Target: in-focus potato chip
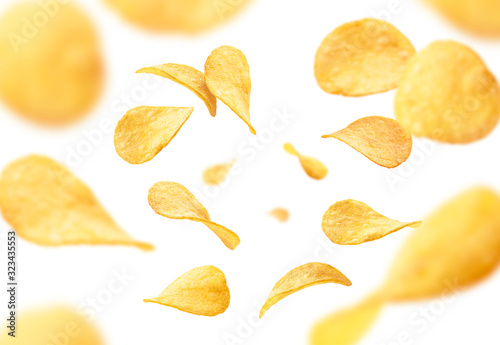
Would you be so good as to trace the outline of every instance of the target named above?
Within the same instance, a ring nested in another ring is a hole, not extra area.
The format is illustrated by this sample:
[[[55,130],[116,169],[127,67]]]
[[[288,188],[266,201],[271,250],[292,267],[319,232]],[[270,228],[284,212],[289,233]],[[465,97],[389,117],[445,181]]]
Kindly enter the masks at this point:
[[[494,129],[498,122],[500,115],[500,88],[498,82],[480,57],[470,48],[462,44],[451,41],[436,41],[419,52],[407,65],[395,98],[395,111],[396,117],[403,127],[410,131],[413,135],[447,143],[469,143],[485,137]]]
[[[204,74],[196,69],[186,65],[170,63],[144,68],[142,68],[135,73],[150,73],[167,78],[186,87],[198,96],[206,105],[211,115],[215,117],[217,108],[216,97],[211,93],[206,84]]]
[[[139,106],[128,111],[120,120],[115,128],[114,141],[115,149],[119,156],[130,164],[141,164],[154,158],[163,148],[167,146],[190,116],[193,110],[193,107],[163,107]]]
[[[0,178],[0,206],[3,217],[12,228],[16,230],[18,235],[28,241],[47,246],[73,245],[78,244],[107,245],[121,245],[134,246],[144,250],[153,250],[152,245],[134,240],[118,226],[108,213],[104,209],[88,187],[65,167],[50,158],[39,155],[31,155],[19,159],[11,163],[4,169]]]
[[[255,130],[252,126],[250,120],[250,102],[251,82],[249,66],[245,56],[239,49],[229,46],[222,46],[212,51],[205,64],[205,79],[208,87],[212,94],[223,102],[245,122],[249,127],[251,133],[256,134]]]
[[[182,311],[197,315],[208,316],[215,316],[222,313],[228,308],[230,301],[230,293],[224,273],[216,267],[212,266],[202,266],[190,270],[182,275],[161,292],[160,296],[149,299],[144,299],[144,302],[148,302],[155,303],[175,308]]]
[[[383,167],[390,168],[395,168],[407,160],[411,153],[412,147],[412,139],[411,134],[404,129],[397,121],[389,118],[378,116],[369,116],[355,121],[345,128],[339,131],[327,135],[323,135],[322,138],[335,138],[345,143],[353,148],[375,163]]]
[[[320,180],[327,176],[328,170],[324,164],[318,160],[312,157],[302,155],[289,143],[285,143],[283,147],[286,152],[294,156],[298,157],[301,164],[303,168],[307,175],[314,179]]]
[[[323,216],[322,221],[322,228],[327,237],[334,243],[341,245],[355,245],[379,239],[405,227],[417,227],[421,225],[421,222],[400,222],[396,220],[390,219],[380,214],[364,203],[359,201],[350,199],[337,202],[328,209]]]
[[[157,182],[149,189],[148,196],[148,202],[152,209],[158,214],[171,219],[185,219],[203,223],[217,235],[221,239],[225,246],[232,250],[236,248],[240,241],[239,237],[233,232],[223,226],[211,221],[210,217],[207,211],[189,190],[179,183],[171,182]]]
[[[221,184],[226,178],[229,172],[233,166],[236,162],[236,160],[233,160],[227,163],[219,164],[210,167],[204,170],[202,177],[204,182],[208,185],[212,185],[213,186]]]
[[[397,87],[405,66],[410,57],[415,54],[415,49],[409,40],[397,29],[389,23],[378,19],[368,18],[361,20],[355,21],[344,24],[338,27],[325,38],[318,49],[316,54],[314,68],[315,76],[318,84],[325,92],[347,96],[361,96],[388,91]]]
[[[297,267],[290,271],[276,283],[261,310],[259,315],[260,319],[269,308],[284,298],[296,292],[311,286],[328,283],[334,283],[347,286],[351,286],[352,284],[348,278],[335,268],[325,263],[313,262]]]
[[[0,96],[7,105],[24,118],[39,124],[50,125],[64,125],[75,121],[87,113],[97,100],[101,92],[104,78],[103,60],[97,33],[94,25],[85,12],[74,3],[55,4],[57,14],[49,17],[40,6],[39,1],[23,1],[11,6],[0,19]]]
[[[276,208],[269,212],[269,214],[281,222],[286,222],[289,218],[289,211],[283,208]]]

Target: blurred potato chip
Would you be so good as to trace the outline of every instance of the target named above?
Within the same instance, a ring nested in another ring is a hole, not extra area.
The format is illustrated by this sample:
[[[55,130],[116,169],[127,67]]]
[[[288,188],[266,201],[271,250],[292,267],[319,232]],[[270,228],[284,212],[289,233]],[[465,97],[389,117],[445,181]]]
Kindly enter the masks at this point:
[[[119,156],[130,164],[141,164],[154,158],[163,148],[167,146],[190,116],[193,110],[193,107],[162,107],[141,106],[128,110],[120,120],[115,128],[114,141],[115,149]]]
[[[289,211],[283,208],[276,208],[269,212],[269,214],[281,222],[285,222],[288,221],[290,214],[289,216]]]
[[[202,177],[204,182],[208,185],[214,186],[220,184],[224,182],[229,172],[233,166],[236,162],[236,160],[233,160],[227,163],[219,164],[210,167],[204,170]]]
[[[208,316],[215,316],[222,313],[228,308],[230,301],[230,293],[224,273],[216,267],[212,266],[203,266],[192,269],[181,276],[161,292],[160,296],[149,299],[144,299],[144,302],[148,302],[155,303],[175,308],[182,311],[197,315]]]
[[[75,121],[87,113],[97,100],[101,92],[104,76],[103,60],[96,30],[92,22],[81,8],[73,3],[53,3],[52,10],[57,13],[50,17],[37,1],[24,1],[11,6],[0,19],[0,96],[5,103],[17,113],[27,119],[36,123],[46,125],[64,125]]]
[[[19,159],[11,163],[4,169],[0,178],[0,204],[2,215],[10,226],[17,231],[18,235],[26,240],[40,245],[51,246],[84,244],[97,245],[121,245],[134,246],[144,250],[153,250],[153,245],[136,241],[121,229],[104,209],[88,187],[65,167],[50,158],[39,155],[31,155]]]
[[[412,44],[401,32],[388,22],[371,18],[361,20],[355,21],[344,24],[338,27],[325,38],[318,49],[316,54],[314,68],[315,75],[318,85],[327,93],[349,96],[361,96],[388,91],[397,87],[405,66],[410,57],[416,53]]]
[[[239,49],[229,46],[222,46],[212,51],[205,64],[205,79],[208,87],[212,94],[223,102],[245,122],[249,127],[251,133],[256,134],[255,130],[250,123],[250,101],[251,83],[249,66],[245,56]]]
[[[469,143],[485,137],[494,129],[498,122],[500,114],[500,88],[497,81],[480,57],[470,48],[462,44],[451,41],[436,41],[418,53],[408,64],[395,97],[395,111],[396,117],[403,127],[410,131],[413,135],[447,143]]]
[[[173,219],[185,219],[203,223],[217,235],[221,239],[225,246],[232,250],[238,246],[240,239],[235,233],[219,224],[212,222],[207,211],[189,190],[182,185],[174,182],[158,182],[149,189],[148,198],[149,204],[156,213],[165,217]]]
[[[259,315],[260,319],[269,308],[284,298],[296,292],[311,286],[328,283],[334,283],[347,286],[351,286],[352,284],[348,278],[335,268],[325,263],[313,262],[297,267],[290,271],[276,283],[261,310]]]
[[[375,163],[383,167],[390,168],[395,168],[407,160],[411,153],[412,147],[412,139],[411,134],[404,129],[397,121],[389,118],[378,116],[369,116],[355,121],[345,128],[339,131],[327,135],[323,135],[322,138],[335,138],[345,143],[353,148]]]
[[[286,152],[294,156],[298,157],[301,164],[304,170],[310,178],[320,180],[327,176],[328,171],[327,167],[320,161],[312,157],[302,155],[289,143],[285,143],[283,147]]]

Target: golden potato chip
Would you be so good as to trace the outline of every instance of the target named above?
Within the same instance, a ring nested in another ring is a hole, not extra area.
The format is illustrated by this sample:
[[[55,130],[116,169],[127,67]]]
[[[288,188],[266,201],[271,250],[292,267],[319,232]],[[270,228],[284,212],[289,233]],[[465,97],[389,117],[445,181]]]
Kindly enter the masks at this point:
[[[347,286],[351,286],[352,284],[348,278],[335,268],[325,263],[313,262],[297,267],[290,271],[276,283],[261,310],[259,315],[260,319],[269,308],[284,298],[296,292],[311,286],[328,283],[332,283],[341,284]]]
[[[154,158],[163,148],[167,146],[190,116],[193,110],[193,107],[162,107],[140,106],[128,111],[120,120],[115,128],[114,141],[115,149],[119,156],[130,164],[141,164]]]
[[[337,202],[328,209],[323,216],[322,223],[322,228],[327,237],[334,243],[341,245],[355,245],[379,239],[405,227],[417,227],[421,225],[421,222],[400,222],[386,217],[378,213],[364,203],[350,199]]]
[[[438,41],[431,44],[416,55],[408,64],[395,97],[395,111],[396,117],[403,127],[410,131],[413,135],[447,143],[469,143],[485,137],[494,129],[500,116],[500,88],[497,81],[480,57],[473,50],[462,44],[451,41]]]
[[[361,96],[388,91],[397,87],[406,64],[410,57],[415,54],[415,49],[409,40],[397,29],[389,23],[378,19],[369,18],[343,24],[326,36],[317,51],[315,59],[314,70],[317,83],[325,92],[347,96]]]
[[[169,79],[184,86],[196,94],[206,105],[212,117],[216,115],[216,97],[211,93],[206,84],[204,74],[196,69],[186,65],[170,63],[165,64],[143,68],[137,71],[136,73],[149,73],[164,77]]]
[[[307,175],[314,179],[320,180],[327,176],[328,170],[326,166],[318,160],[312,157],[302,155],[289,143],[284,143],[284,150],[288,153],[299,158],[299,160],[303,168]]]
[[[144,250],[153,250],[152,245],[134,240],[118,226],[108,213],[103,208],[90,189],[64,166],[47,157],[39,155],[30,155],[12,162],[4,169],[0,178],[0,206],[2,214],[9,225],[17,231],[18,235],[28,241],[47,246],[73,245],[78,244],[109,245],[120,245],[135,246]]]
[[[210,167],[204,170],[202,177],[204,182],[208,185],[212,185],[213,186],[221,184],[226,178],[229,172],[233,166],[235,164],[236,160],[229,161],[231,162],[215,165]]]
[[[212,51],[205,64],[205,79],[208,87],[212,94],[224,103],[244,121],[249,127],[251,133],[256,134],[255,130],[250,123],[250,99],[251,83],[249,66],[245,55],[239,50],[230,46],[222,46]]]
[[[269,214],[281,222],[286,222],[289,218],[289,211],[283,208],[276,208],[269,212]]]
[[[38,1],[24,1],[14,5],[7,10],[0,19],[0,96],[7,105],[20,115],[29,120],[40,124],[51,125],[63,125],[75,121],[87,113],[97,100],[101,92],[104,76],[103,60],[97,34],[94,25],[83,10],[74,3],[60,4],[54,1],[49,14],[43,10]]]
[[[345,128],[339,131],[327,135],[323,135],[322,138],[335,138],[345,143],[353,148],[375,163],[383,167],[390,168],[395,168],[407,160],[411,153],[412,147],[412,136],[396,121],[389,118],[378,116],[369,116],[355,121]]]
[[[148,198],[149,204],[156,213],[165,217],[173,219],[186,219],[202,223],[210,229],[221,239],[225,246],[232,250],[236,248],[240,241],[239,237],[232,231],[219,224],[212,222],[207,211],[191,192],[188,191],[183,185],[173,182],[158,182],[149,189]]]
[[[175,308],[182,311],[197,315],[210,316],[214,316],[222,313],[228,308],[230,301],[230,293],[224,273],[216,267],[212,266],[202,266],[190,270],[182,275],[161,292],[160,296],[150,299],[144,299],[144,302],[148,302],[155,303]]]

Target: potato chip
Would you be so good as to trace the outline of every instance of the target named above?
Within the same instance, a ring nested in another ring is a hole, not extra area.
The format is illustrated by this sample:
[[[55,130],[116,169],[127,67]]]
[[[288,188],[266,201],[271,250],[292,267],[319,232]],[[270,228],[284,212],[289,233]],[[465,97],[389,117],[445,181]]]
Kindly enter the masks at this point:
[[[386,217],[378,213],[364,203],[350,199],[337,202],[328,209],[323,216],[322,223],[322,228],[327,237],[334,243],[341,245],[355,245],[370,241],[374,241],[406,227],[417,227],[421,225],[421,222],[400,222]]]
[[[299,158],[299,160],[304,170],[310,178],[320,180],[327,176],[328,171],[327,167],[320,161],[312,157],[302,155],[289,143],[284,143],[284,150],[288,153]]]
[[[269,308],[284,298],[296,292],[311,286],[328,283],[334,283],[347,286],[351,286],[352,284],[348,278],[335,268],[325,263],[313,262],[297,267],[287,273],[276,283],[261,310],[259,315],[260,319]]]
[[[74,3],[59,4],[55,1],[51,8],[57,15],[49,16],[37,1],[23,1],[12,6],[3,15],[0,21],[0,96],[7,105],[24,118],[39,124],[48,125],[64,125],[75,121],[87,113],[97,100],[102,90],[104,75],[103,61],[97,33],[93,23],[82,9]]]
[[[232,231],[219,224],[212,222],[207,211],[191,192],[190,192],[181,184],[173,182],[158,182],[149,189],[148,198],[149,204],[156,213],[165,217],[173,219],[186,219],[203,223],[217,235],[221,239],[225,246],[232,250],[236,248],[240,241],[239,237]]]
[[[249,66],[245,55],[239,50],[230,46],[222,46],[212,51],[205,64],[205,79],[208,87],[212,94],[224,103],[244,121],[249,127],[251,133],[256,134],[255,130],[250,123],[250,99],[251,83]]]
[[[11,163],[4,169],[0,178],[0,206],[2,214],[9,225],[17,231],[18,235],[26,240],[40,245],[51,246],[84,244],[103,245],[121,245],[134,246],[144,250],[153,250],[152,245],[134,240],[118,226],[108,213],[104,209],[88,187],[65,167],[50,158],[39,155],[31,155],[19,159]]]
[[[215,316],[222,313],[228,308],[230,301],[230,293],[224,273],[216,267],[212,266],[202,266],[190,270],[178,278],[161,292],[160,296],[150,299],[144,299],[144,302],[148,302],[155,303],[175,308],[182,311],[197,315],[208,316]]]
[[[289,211],[283,208],[276,208],[269,212],[269,214],[281,222],[286,222],[289,218]]]
[[[136,73],[149,73],[164,77],[169,79],[184,86],[196,94],[206,105],[212,117],[216,115],[216,97],[211,93],[206,84],[204,74],[196,69],[186,65],[170,63],[165,64],[143,68],[137,71]]]
[[[140,106],[130,110],[121,118],[116,127],[114,137],[115,150],[122,159],[132,164],[141,164],[154,158],[163,148],[167,146],[190,116],[193,110],[193,107],[162,107]]]
[[[343,24],[328,35],[321,44],[316,53],[314,69],[318,85],[327,93],[356,97],[388,91],[397,87],[406,64],[410,57],[415,54],[415,49],[409,40],[397,29],[389,23],[378,19],[369,18]]]
[[[412,147],[412,136],[396,121],[389,118],[378,116],[369,116],[355,121],[345,128],[339,131],[327,135],[323,135],[322,138],[335,138],[345,143],[353,148],[375,163],[383,167],[390,168],[395,168],[407,160],[411,153]]]
[[[473,50],[462,44],[451,41],[438,41],[431,44],[416,55],[408,64],[395,97],[395,111],[396,117],[403,127],[410,131],[413,135],[447,143],[469,143],[485,137],[494,129],[500,116],[500,88],[497,81],[480,57]]]
[[[214,186],[220,184],[224,182],[229,172],[233,166],[236,162],[236,160],[229,161],[231,162],[215,165],[210,167],[206,169],[203,173],[202,177],[204,182],[208,185]]]

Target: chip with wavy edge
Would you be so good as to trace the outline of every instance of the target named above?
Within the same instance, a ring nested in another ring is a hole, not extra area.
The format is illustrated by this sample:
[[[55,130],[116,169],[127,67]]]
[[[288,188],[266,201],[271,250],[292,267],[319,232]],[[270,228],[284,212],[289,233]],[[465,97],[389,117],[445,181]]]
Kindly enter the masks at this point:
[[[236,162],[236,160],[233,160],[227,163],[218,164],[205,169],[202,175],[203,181],[208,185],[215,186],[220,184],[224,182],[229,172],[233,166]]]
[[[285,143],[283,147],[286,152],[294,156],[298,157],[301,164],[304,170],[308,176],[314,179],[319,180],[323,179],[327,175],[328,171],[327,167],[321,162],[317,159],[309,156],[302,155],[289,143]]]
[[[269,214],[281,222],[285,222],[289,219],[290,215],[288,210],[287,209],[278,207],[270,211]]]

